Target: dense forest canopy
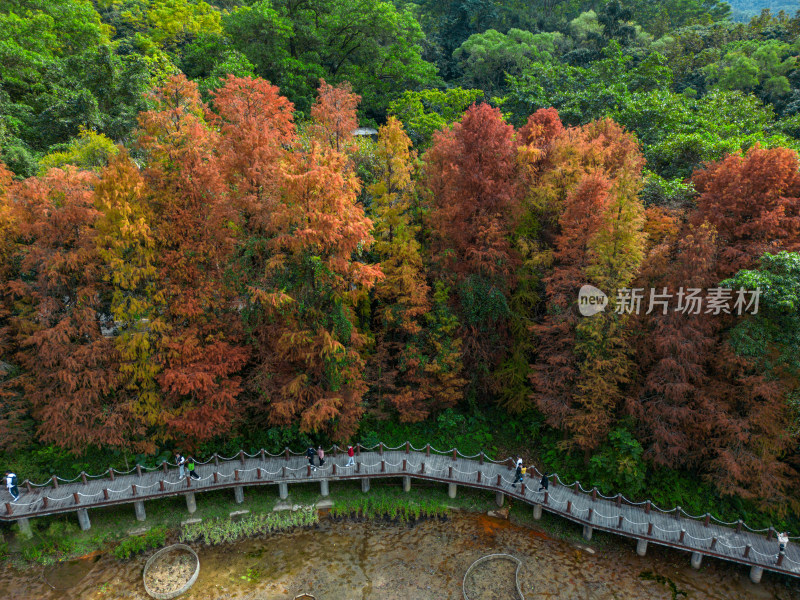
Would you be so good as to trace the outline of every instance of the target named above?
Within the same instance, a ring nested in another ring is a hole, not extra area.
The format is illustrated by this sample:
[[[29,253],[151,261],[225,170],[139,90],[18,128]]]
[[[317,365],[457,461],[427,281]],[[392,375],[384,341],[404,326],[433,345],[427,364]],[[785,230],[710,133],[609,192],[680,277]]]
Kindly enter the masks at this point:
[[[280,448],[292,443],[445,439],[485,450],[526,448],[534,459],[597,486],[687,507],[796,522],[800,509],[800,64],[800,16],[789,3],[703,0],[78,0],[0,0],[0,453],[24,475],[89,466],[100,448],[113,460],[147,461],[177,446],[199,453],[238,446]],[[587,284],[608,293],[607,309],[587,318],[578,309],[578,291]],[[379,128],[376,138],[352,135],[359,125]],[[700,290],[711,304],[692,310]]]

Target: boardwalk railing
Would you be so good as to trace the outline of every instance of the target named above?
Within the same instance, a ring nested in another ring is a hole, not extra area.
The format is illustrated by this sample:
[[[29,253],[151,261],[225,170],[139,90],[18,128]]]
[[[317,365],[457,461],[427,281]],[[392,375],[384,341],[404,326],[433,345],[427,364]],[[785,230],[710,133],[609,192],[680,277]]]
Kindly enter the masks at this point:
[[[324,466],[310,465],[304,454],[287,450],[277,455],[262,450],[252,455],[242,451],[231,457],[214,456],[205,462],[197,462],[197,480],[189,476],[179,478],[175,465],[165,462],[157,467],[136,466],[125,472],[110,469],[100,475],[82,474],[70,480],[55,477],[41,485],[26,480],[20,487],[22,494],[17,502],[4,502],[4,510],[0,510],[0,520],[17,521],[23,533],[30,533],[29,518],[75,511],[82,529],[90,528],[88,509],[119,504],[134,504],[137,520],[145,520],[144,500],[184,494],[190,514],[196,510],[195,493],[232,487],[237,503],[244,500],[244,487],[259,485],[278,485],[280,498],[287,499],[289,484],[318,481],[322,496],[328,496],[330,481],[360,479],[365,493],[372,478],[402,477],[404,489],[409,491],[412,478],[447,483],[450,497],[455,497],[458,485],[493,491],[500,506],[506,496],[532,505],[535,519],[545,510],[582,525],[584,537],[590,540],[593,530],[597,529],[636,539],[638,553],[644,556],[648,542],[692,552],[692,566],[699,567],[704,555],[751,566],[751,580],[759,582],[764,569],[800,578],[800,545],[794,536],[784,552],[780,552],[774,528],[752,529],[741,521],[724,522],[710,515],[690,515],[678,507],[665,511],[650,501],[632,502],[621,495],[605,496],[594,487],[587,490],[577,481],[567,485],[557,475],[551,476],[550,489],[540,489],[542,472],[530,466],[522,483],[514,487],[514,460],[493,461],[483,453],[467,457],[456,450],[440,451],[428,445],[418,449],[406,443],[392,449],[381,444],[368,448],[357,446],[354,464],[347,467],[348,457],[336,446],[328,450]]]

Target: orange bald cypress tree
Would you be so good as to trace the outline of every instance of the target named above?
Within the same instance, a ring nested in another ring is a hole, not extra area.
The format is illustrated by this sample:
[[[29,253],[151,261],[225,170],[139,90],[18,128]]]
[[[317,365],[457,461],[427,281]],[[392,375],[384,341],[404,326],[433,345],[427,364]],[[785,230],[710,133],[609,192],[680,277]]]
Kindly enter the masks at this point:
[[[367,341],[356,319],[355,308],[382,275],[379,267],[365,263],[362,254],[372,244],[371,223],[356,200],[360,185],[349,167],[347,157],[336,150],[327,133],[327,123],[348,122],[354,118],[354,106],[344,103],[346,114],[339,117],[326,111],[323,120],[312,124],[315,135],[306,148],[297,143],[280,166],[280,193],[269,215],[264,217],[264,270],[249,288],[249,297],[258,312],[254,329],[258,354],[252,385],[259,390],[259,404],[255,407],[266,413],[271,424],[286,425],[299,421],[303,431],[322,431],[341,441],[354,433],[363,412],[362,398],[367,389],[361,351]]]
[[[248,352],[241,342],[242,334],[233,291],[225,280],[225,271],[233,249],[237,215],[227,195],[221,165],[215,152],[220,137],[206,125],[196,85],[181,75],[173,77],[152,95],[154,109],[140,115],[139,143],[148,160],[145,176],[155,210],[154,233],[159,249],[158,290],[165,302],[164,327],[158,352],[162,368],[159,379],[164,397],[165,420],[170,433],[193,444],[227,431],[238,410],[238,396],[241,390],[239,371],[246,361]]]
[[[361,97],[353,93],[351,85],[347,81],[336,86],[331,86],[321,79],[317,99],[311,110],[311,116],[313,121],[312,130],[314,137],[337,152],[343,152],[347,150],[353,137],[353,132],[358,126],[357,115],[356,111]]]
[[[379,409],[386,403],[397,411],[401,421],[416,422],[453,405],[460,399],[464,382],[460,376],[459,341],[437,347],[435,341],[441,325],[432,309],[429,286],[426,281],[420,245],[416,238],[419,228],[412,223],[411,207],[414,194],[413,172],[416,155],[411,149],[411,142],[397,119],[390,117],[385,126],[381,127],[377,146],[378,166],[375,183],[369,188],[374,218],[374,252],[381,258],[381,267],[385,277],[375,286],[376,314],[379,327],[376,333],[376,350],[370,364],[374,379],[373,392]]]
[[[112,319],[103,300],[104,294],[101,261],[96,248],[93,226],[100,215],[94,205],[92,188],[97,182],[96,175],[71,168],[67,170],[53,169],[45,177],[28,179],[10,191],[19,210],[20,276],[7,284],[14,303],[15,314],[10,320],[16,339],[16,361],[23,370],[20,381],[37,423],[39,439],[81,453],[89,446],[127,447],[129,439],[137,433],[137,422],[130,412],[128,404],[114,393],[118,381],[117,356],[112,338],[104,334]]]
[[[553,239],[551,251],[544,247],[540,260],[546,264],[552,261],[553,269],[544,279],[547,301],[547,315],[533,329],[539,337],[537,356],[531,376],[534,400],[551,425],[570,435],[564,445],[588,451],[601,444],[613,424],[634,371],[631,356],[629,318],[615,313],[617,290],[625,288],[633,281],[644,254],[643,208],[637,196],[641,181],[642,158],[635,139],[611,120],[602,120],[566,131],[555,139],[549,154],[555,168],[543,172],[532,195],[532,207],[541,215],[543,227],[553,236],[543,235],[543,240]],[[579,317],[577,310],[578,291],[583,284],[592,284],[609,294],[609,305],[605,311],[590,317]]]

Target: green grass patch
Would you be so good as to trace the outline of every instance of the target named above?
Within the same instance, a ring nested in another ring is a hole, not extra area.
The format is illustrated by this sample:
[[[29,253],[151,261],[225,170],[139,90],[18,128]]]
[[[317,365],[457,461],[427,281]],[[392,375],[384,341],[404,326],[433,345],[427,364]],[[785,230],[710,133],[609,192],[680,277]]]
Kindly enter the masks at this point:
[[[143,535],[133,536],[123,539],[114,549],[113,553],[116,558],[122,560],[127,560],[132,556],[153,548],[159,548],[165,545],[167,536],[167,531],[166,527],[162,526],[151,529]]]
[[[247,515],[240,519],[224,518],[218,518],[190,524],[183,526],[180,535],[180,542],[194,542],[198,541],[208,545],[215,545],[234,542],[242,539],[298,527],[307,527],[318,522],[317,511],[310,507],[304,507],[296,511],[285,511],[263,514]]]

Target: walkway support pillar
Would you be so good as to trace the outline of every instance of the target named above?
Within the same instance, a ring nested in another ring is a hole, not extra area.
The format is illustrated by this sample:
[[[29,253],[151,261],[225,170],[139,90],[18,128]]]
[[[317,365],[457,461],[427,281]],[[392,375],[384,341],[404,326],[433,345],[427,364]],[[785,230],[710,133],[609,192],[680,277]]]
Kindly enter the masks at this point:
[[[326,497],[329,495],[329,482],[327,479],[324,479],[320,480],[320,492],[321,496]]]
[[[537,520],[541,519],[542,513],[542,508],[541,504],[535,504],[533,508],[533,517],[536,521]]]
[[[411,480],[410,476],[404,476],[403,479],[403,488],[404,492],[409,492],[411,488]]]
[[[368,478],[365,478],[361,479],[361,488],[363,493],[367,493],[370,489],[370,481]]]
[[[78,519],[81,530],[85,531],[90,529],[91,525],[87,509],[77,509],[77,515]]]
[[[238,504],[242,504],[244,501],[243,486],[238,486],[234,487],[234,492],[235,502]]]
[[[750,574],[750,579],[753,583],[757,584],[761,582],[761,580],[763,573],[763,568],[755,565],[751,567]]]
[[[699,569],[701,565],[703,556],[700,552],[693,552],[691,555],[691,560],[690,562],[693,569]]]
[[[453,483],[448,483],[448,497],[452,499],[456,498],[457,490],[457,484]]]
[[[501,491],[497,491],[496,494],[495,498],[495,502],[498,507],[502,507],[504,503],[505,494]]]
[[[590,525],[585,525],[584,524],[582,533],[583,537],[586,541],[590,541],[592,539],[593,529]]]
[[[145,509],[143,501],[135,501],[134,504],[135,513],[137,521],[145,521],[146,517]]]
[[[636,552],[638,556],[644,557],[646,554],[648,543],[648,541],[644,539],[638,539],[637,543]]]
[[[281,500],[284,500],[288,498],[288,484],[285,482],[279,482],[278,486],[279,488],[279,496]]]
[[[33,534],[31,528],[29,518],[21,518],[16,520],[20,532],[23,536],[27,538],[31,538]]]
[[[185,495],[188,513],[193,514],[196,510],[196,501],[194,492],[190,492]]]

